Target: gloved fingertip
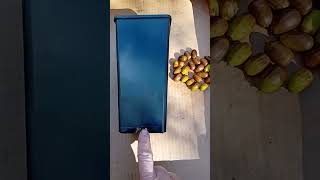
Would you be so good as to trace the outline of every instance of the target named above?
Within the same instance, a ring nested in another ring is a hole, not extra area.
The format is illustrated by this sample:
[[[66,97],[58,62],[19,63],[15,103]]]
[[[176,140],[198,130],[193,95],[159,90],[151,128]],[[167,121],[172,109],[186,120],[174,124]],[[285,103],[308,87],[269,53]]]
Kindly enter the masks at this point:
[[[143,131],[142,129],[139,135],[139,139],[138,137],[139,142],[144,143],[148,143],[149,141],[149,134],[147,129],[143,129]]]
[[[139,165],[140,179],[143,180],[153,180],[155,175],[154,172],[153,165],[153,156],[151,148],[150,139],[149,133],[148,133],[147,129],[143,129],[139,134],[138,143],[138,161]]]
[[[145,128],[146,129],[142,129],[141,134],[145,136],[149,134],[147,129]]]

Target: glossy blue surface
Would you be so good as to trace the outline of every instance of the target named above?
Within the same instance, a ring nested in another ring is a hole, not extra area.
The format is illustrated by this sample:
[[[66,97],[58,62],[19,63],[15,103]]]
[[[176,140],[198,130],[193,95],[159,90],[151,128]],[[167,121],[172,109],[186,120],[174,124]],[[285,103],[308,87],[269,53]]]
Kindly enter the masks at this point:
[[[119,131],[122,133],[131,133],[135,132],[137,128],[146,128],[153,133],[161,133],[166,131],[167,88],[168,68],[168,58],[169,38],[171,19],[168,15],[141,15],[139,16],[119,16],[115,17],[115,21],[117,30],[117,57],[118,65],[119,119]]]

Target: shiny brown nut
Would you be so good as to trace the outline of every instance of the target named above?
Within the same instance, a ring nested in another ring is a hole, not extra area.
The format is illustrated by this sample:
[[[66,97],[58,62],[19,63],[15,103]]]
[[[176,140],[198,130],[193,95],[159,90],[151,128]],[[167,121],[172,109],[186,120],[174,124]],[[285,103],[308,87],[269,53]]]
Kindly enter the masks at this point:
[[[184,62],[188,60],[187,56],[183,55],[182,55],[177,59],[180,61]]]
[[[194,79],[190,79],[186,82],[186,86],[187,84],[188,86],[192,85],[195,81]]]
[[[209,63],[206,67],[205,65],[204,72],[205,72],[209,73],[211,68],[211,65]]]
[[[312,8],[312,0],[290,0],[290,4],[299,11],[301,15],[305,15],[309,13]]]
[[[246,37],[250,36],[250,35],[254,30],[255,24],[256,26],[256,22],[255,17],[249,14],[243,14],[245,15],[241,15],[234,18],[230,24],[228,32],[228,36],[234,41],[240,41]]]
[[[185,83],[186,82],[189,80],[189,76],[186,75],[181,78],[181,82]]]
[[[176,74],[174,77],[174,81],[180,81],[182,77],[182,74],[178,73],[180,74]]]
[[[195,65],[197,65],[201,64],[201,62],[198,58],[197,56],[196,58],[195,58],[192,60]]]
[[[290,32],[283,34],[280,36],[280,40],[282,44],[291,49],[298,52],[311,50],[310,49],[314,46],[314,41],[312,36],[306,33],[300,32]]]
[[[212,16],[219,16],[219,9],[220,11],[219,6],[218,0],[210,0],[208,1],[209,7],[209,15]]]
[[[269,5],[274,9],[277,10],[287,8],[290,4],[289,0],[267,0]]]
[[[210,20],[210,38],[214,38],[219,37],[224,35],[228,30],[229,24],[228,26],[228,21],[221,17],[211,17]]]
[[[226,61],[227,61],[229,65],[234,66],[232,67],[238,66],[242,64],[251,56],[252,52],[252,48],[250,44],[246,42],[242,42],[244,43],[236,43],[234,47],[230,49],[226,57]]]
[[[320,10],[316,9],[315,9],[310,12],[310,13],[305,16],[304,16],[303,20],[301,24],[301,28],[300,29],[304,32],[308,33],[312,35],[314,35],[316,32],[320,27]]]
[[[174,74],[178,74],[181,73],[181,68],[178,68],[174,70]]]
[[[208,61],[204,58],[202,58],[201,60],[200,58],[201,64],[203,64],[204,66],[208,65]]]
[[[254,76],[263,71],[269,65],[271,61],[269,57],[266,54],[260,53],[256,55],[249,58],[249,60],[245,63],[244,68],[244,72],[245,70],[246,74],[250,76]]]
[[[263,27],[270,27],[268,26],[272,23],[273,15],[272,11],[271,9],[265,0],[253,0],[248,7],[250,13],[255,16],[257,23]]]
[[[181,69],[181,73],[184,75],[188,75],[188,74],[190,70],[189,66],[186,66]]]
[[[203,70],[204,69],[204,65],[202,64],[201,64],[197,66],[195,70],[195,72],[199,72]]]
[[[237,0],[225,0],[221,2],[220,13],[221,17],[222,17],[227,20],[231,20],[237,13],[239,9],[239,1]]]
[[[196,75],[200,76],[202,78],[206,78],[210,75],[208,73],[204,72],[198,72]]]
[[[200,76],[196,75],[194,75],[193,78],[194,78],[196,82],[201,82],[202,80],[202,78]]]
[[[199,90],[200,84],[198,83],[196,83],[192,85],[191,89],[192,91],[196,91]]]
[[[200,88],[201,91],[205,91],[209,86],[209,85],[205,83],[201,85]]]
[[[175,68],[179,67],[179,61],[175,60],[173,63],[173,67]]]
[[[305,57],[304,58],[304,63],[307,67],[311,68],[315,68],[320,66],[320,48],[316,48],[307,53]]]
[[[194,48],[191,52],[191,58],[193,59],[197,57],[197,52]]]
[[[282,10],[280,14],[273,19],[271,27],[273,33],[276,34],[281,34],[287,32],[296,28],[300,23],[302,19],[300,13],[295,9],[284,9],[286,10]]]
[[[185,64],[185,62],[181,61],[179,61],[179,66],[178,67],[182,68]]]
[[[265,52],[269,57],[272,61],[278,64],[283,67],[285,67],[289,65],[292,61],[294,57],[294,53],[288,48],[285,46],[279,41],[272,41],[265,44]]]
[[[286,80],[288,76],[288,74],[287,70],[280,67],[281,66],[276,66],[276,67],[272,69],[270,73],[267,74],[265,78],[264,77],[260,83],[260,90],[265,93],[271,93],[277,91],[283,84]]]
[[[309,70],[305,68],[302,68],[292,74],[288,82],[288,90],[293,93],[297,93],[301,92],[311,84],[314,78],[313,73]]]
[[[221,61],[227,53],[230,45],[229,40],[225,38],[217,38],[213,40],[211,44],[210,42],[210,55],[213,60],[217,61]]]
[[[187,57],[188,60],[191,59],[191,53],[187,51],[183,54]]]
[[[191,60],[189,63],[190,70],[194,71],[196,67],[195,65]]]
[[[206,78],[205,77],[204,81],[206,84],[210,84],[210,76]]]

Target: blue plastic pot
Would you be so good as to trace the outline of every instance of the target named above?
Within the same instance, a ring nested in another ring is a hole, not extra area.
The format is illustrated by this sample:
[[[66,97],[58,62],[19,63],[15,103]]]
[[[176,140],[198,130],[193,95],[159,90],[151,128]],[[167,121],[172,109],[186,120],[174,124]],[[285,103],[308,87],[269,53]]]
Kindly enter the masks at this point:
[[[168,59],[169,39],[171,19],[170,15],[137,15],[135,16],[119,16],[115,17],[116,28],[117,56],[118,84],[119,128],[119,132],[124,133],[133,133],[142,128],[147,128],[152,133],[162,133],[166,131],[167,88],[168,70]]]

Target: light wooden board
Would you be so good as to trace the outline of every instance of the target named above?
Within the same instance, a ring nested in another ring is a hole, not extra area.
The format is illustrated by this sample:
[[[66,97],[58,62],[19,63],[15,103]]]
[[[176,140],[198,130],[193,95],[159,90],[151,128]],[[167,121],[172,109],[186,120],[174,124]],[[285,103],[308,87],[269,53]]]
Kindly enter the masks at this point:
[[[250,180],[302,180],[302,138],[300,103],[298,96],[287,92],[284,88],[273,94],[263,94],[249,84],[245,79],[241,70],[226,65],[225,61],[213,66],[213,87],[211,90],[212,97],[211,112],[212,119],[211,124],[211,153],[213,157],[212,168],[213,174],[213,178],[219,180],[239,180],[243,179]]]
[[[111,41],[111,80],[110,84],[111,88],[111,116],[110,128],[111,136],[111,175],[112,179],[137,179],[137,169],[134,152],[136,148],[133,143],[133,150],[129,147],[134,140],[132,136],[118,133],[117,105],[117,92],[115,44],[113,16],[123,14],[170,14],[172,18],[171,32],[170,36],[169,59],[177,56],[188,48],[193,48],[198,50],[201,56],[205,56],[209,54],[209,21],[208,8],[205,0],[199,1],[193,5],[190,0],[162,1],[126,1],[122,0],[118,1],[111,1],[111,17],[110,21]],[[154,160],[159,161],[172,161],[156,163],[166,166],[169,171],[174,171],[183,179],[195,179],[197,176],[204,180],[209,179],[209,162],[210,158],[209,145],[209,100],[209,90],[205,94],[200,92],[192,93],[181,83],[175,83],[169,77],[168,82],[168,101],[167,124],[167,132],[163,134],[152,134],[151,138]]]

